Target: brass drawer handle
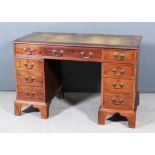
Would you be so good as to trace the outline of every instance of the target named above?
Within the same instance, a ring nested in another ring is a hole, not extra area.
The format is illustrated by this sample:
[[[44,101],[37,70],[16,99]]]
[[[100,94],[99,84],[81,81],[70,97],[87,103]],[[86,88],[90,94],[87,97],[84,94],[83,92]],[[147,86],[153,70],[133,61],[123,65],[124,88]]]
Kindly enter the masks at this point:
[[[31,93],[27,91],[25,91],[26,95],[30,97],[32,97],[36,95],[36,93],[34,91]]]
[[[87,59],[92,58],[93,54],[92,52],[87,53],[83,52],[82,51],[80,55],[82,59],[83,58]]]
[[[55,56],[62,56],[64,53],[64,51],[62,50],[52,50],[52,54]]]
[[[117,67],[117,69],[115,68],[112,69],[113,74],[117,76],[120,76],[124,74],[125,73],[125,69],[120,69],[120,67]],[[119,72],[121,73],[116,73]],[[119,70],[121,71],[118,71]]]
[[[32,55],[32,54],[35,50],[36,49],[32,49],[28,47],[29,48],[23,48],[24,52],[28,55]]]
[[[35,65],[32,61],[32,63],[26,62],[23,63],[26,68],[28,69],[32,69]]]
[[[124,98],[120,98],[119,103],[123,103],[124,102]]]
[[[120,85],[118,85],[114,82],[112,82],[112,85],[114,89],[119,89],[123,88],[125,84],[122,82],[118,84]]]
[[[32,83],[35,79],[35,77],[32,77],[24,76],[25,81],[29,83]]]
[[[23,50],[25,51],[27,51],[31,48],[28,48],[24,47]]]
[[[124,102],[124,98],[120,98],[118,102],[117,101],[113,96],[112,99],[111,99],[113,104],[115,105],[119,105],[123,103]]]
[[[121,53],[118,52],[114,53],[113,54],[113,58],[118,61],[121,61],[125,59],[126,58],[126,54],[125,53]]]

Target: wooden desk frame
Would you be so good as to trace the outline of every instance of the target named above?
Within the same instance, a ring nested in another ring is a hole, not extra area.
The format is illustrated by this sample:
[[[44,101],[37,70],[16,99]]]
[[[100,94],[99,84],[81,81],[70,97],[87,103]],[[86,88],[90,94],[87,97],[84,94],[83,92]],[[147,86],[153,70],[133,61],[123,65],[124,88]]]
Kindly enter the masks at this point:
[[[33,33],[23,37],[14,41],[14,53],[15,67],[16,89],[17,93],[16,98],[14,105],[15,115],[21,115],[21,111],[22,107],[27,105],[31,105],[36,108],[38,108],[41,113],[41,117],[45,119],[48,117],[49,106],[53,97],[57,94],[62,95],[61,88],[62,88],[62,84],[60,79],[61,75],[60,70],[61,70],[60,61],[56,61],[59,60],[85,61],[92,62],[101,62],[101,102],[98,113],[98,124],[104,124],[105,122],[106,116],[115,113],[119,113],[123,116],[127,117],[128,121],[128,126],[134,129],[136,120],[136,108],[138,103],[137,82],[138,56],[141,39],[141,36],[130,36],[96,35],[75,34],[43,33]],[[100,41],[100,39],[103,39],[105,43],[109,38],[109,44],[105,44]],[[49,42],[44,41],[43,36],[53,41]],[[80,40],[85,41],[81,44]],[[63,43],[61,40],[61,38],[65,41]],[[51,34],[51,38],[49,37]],[[59,40],[62,42],[58,42]]]

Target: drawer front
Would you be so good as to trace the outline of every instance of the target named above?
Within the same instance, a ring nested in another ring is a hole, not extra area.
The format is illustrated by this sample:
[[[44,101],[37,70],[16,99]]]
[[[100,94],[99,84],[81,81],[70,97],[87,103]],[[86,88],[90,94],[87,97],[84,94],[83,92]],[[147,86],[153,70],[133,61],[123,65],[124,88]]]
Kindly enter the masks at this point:
[[[16,55],[41,55],[42,53],[42,46],[38,45],[24,44],[16,44],[15,47],[15,51]]]
[[[103,76],[106,77],[116,76],[117,77],[134,77],[134,67],[131,63],[131,65],[123,64],[118,64],[114,63],[116,64],[107,63],[103,63],[102,70]]]
[[[103,96],[103,106],[110,108],[124,110],[132,110],[133,104],[133,97],[130,95],[116,94],[104,93]]]
[[[113,49],[103,49],[103,60],[106,62],[113,62],[128,63],[135,63],[136,61],[136,50],[129,50]]]
[[[38,60],[28,59],[15,59],[15,65],[17,70],[22,70],[33,71],[31,70],[39,71],[43,71],[43,60],[39,60],[38,58]]]
[[[102,58],[102,49],[96,48],[76,48],[74,51],[74,53],[75,57],[83,60],[91,60],[95,61],[95,60],[99,61],[103,61],[101,60]]]
[[[103,83],[103,91],[105,92],[116,93],[131,94],[133,93],[133,84],[134,86],[133,80],[122,79],[108,78],[104,78]]]
[[[43,73],[41,72],[37,72],[23,71],[17,71],[16,73],[17,85],[21,85],[36,86],[43,86]]]
[[[17,86],[17,99],[19,100],[32,101],[36,102],[34,101],[44,101],[44,92],[43,88],[39,87],[35,87],[21,86]]]
[[[72,60],[82,60],[87,61],[87,60],[89,61],[94,60],[101,61],[102,57],[102,49],[96,48],[80,48],[74,47],[76,48],[70,47],[62,47],[50,46],[46,46],[48,47],[44,47],[44,55],[47,56],[51,56],[56,58],[57,59],[61,59],[70,58]]]

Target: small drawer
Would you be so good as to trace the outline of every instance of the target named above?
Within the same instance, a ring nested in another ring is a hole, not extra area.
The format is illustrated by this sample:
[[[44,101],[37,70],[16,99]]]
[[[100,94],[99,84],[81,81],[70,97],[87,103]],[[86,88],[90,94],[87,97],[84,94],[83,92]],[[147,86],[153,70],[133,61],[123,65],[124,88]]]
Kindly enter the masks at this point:
[[[103,81],[103,90],[104,92],[119,93],[128,94],[132,94],[133,92],[133,88],[134,84],[133,80],[122,79],[108,78],[104,78]]]
[[[130,50],[114,49],[103,49],[103,60],[106,62],[114,62],[129,63],[135,63],[136,61],[136,50]]]
[[[18,55],[41,55],[42,53],[42,46],[38,45],[26,44],[16,44],[15,47],[15,54]]]
[[[120,77],[132,77],[136,76],[134,74],[134,65],[130,64],[132,65],[124,64],[120,64],[116,63],[118,64],[114,63],[116,64],[108,63],[103,63],[102,66],[102,73],[104,77],[113,77],[111,76]]]
[[[43,86],[43,73],[41,72],[37,72],[23,71],[17,71],[16,73],[17,85],[21,85],[36,86]]]
[[[15,65],[17,70],[26,70],[31,71],[32,70],[39,71],[43,71],[43,60],[36,59],[38,60],[34,59],[36,60],[32,59],[22,59],[18,58],[16,59],[15,60]]]
[[[130,95],[116,94],[104,93],[103,96],[103,104],[102,102],[103,106],[104,106],[108,108],[116,109],[125,110],[132,110],[132,107],[134,107],[133,104],[133,97]]]
[[[51,56],[55,58],[56,59],[66,59],[70,58],[70,60],[76,60],[91,61],[91,60],[96,61],[101,61],[102,55],[102,49],[96,48],[87,48],[71,47],[63,47],[51,46],[48,46],[44,47],[44,55],[47,56]]]
[[[35,87],[21,86],[17,86],[17,99],[19,100],[32,101],[36,102],[34,101],[44,101],[45,99],[44,95],[44,91],[42,87]]]

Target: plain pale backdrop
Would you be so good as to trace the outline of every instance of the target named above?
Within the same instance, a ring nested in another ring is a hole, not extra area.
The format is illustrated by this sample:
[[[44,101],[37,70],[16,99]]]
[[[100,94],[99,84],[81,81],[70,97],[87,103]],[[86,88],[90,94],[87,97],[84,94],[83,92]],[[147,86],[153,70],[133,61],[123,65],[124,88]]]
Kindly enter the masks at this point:
[[[54,32],[59,32],[82,33],[98,33],[107,34],[130,35],[142,35],[143,38],[142,41],[140,58],[139,67],[139,76],[138,89],[142,92],[155,92],[155,61],[155,41],[154,37],[155,33],[155,23],[95,23],[72,23],[68,22],[64,23],[49,23],[51,22],[45,23],[30,23],[27,22],[23,23],[0,23],[0,74],[1,72],[0,79],[0,90],[15,90],[14,70],[13,53],[12,41],[24,35],[35,31]],[[91,63],[69,62],[62,62],[62,77],[66,92],[67,91],[99,91],[100,87],[100,63]]]

